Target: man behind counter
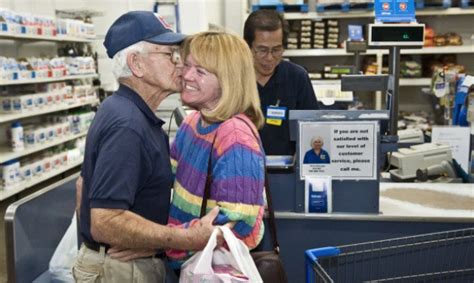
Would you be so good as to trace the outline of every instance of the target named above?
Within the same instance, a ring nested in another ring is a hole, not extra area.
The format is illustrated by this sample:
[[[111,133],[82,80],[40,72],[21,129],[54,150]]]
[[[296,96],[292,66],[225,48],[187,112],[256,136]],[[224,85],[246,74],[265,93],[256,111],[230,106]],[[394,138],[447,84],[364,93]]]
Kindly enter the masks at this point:
[[[266,119],[266,123],[260,133],[266,155],[293,155],[295,151],[295,142],[290,142],[288,112],[290,110],[310,110],[319,109],[315,94],[310,80],[306,71],[300,66],[287,61],[281,61],[288,34],[288,25],[281,14],[273,10],[259,10],[250,14],[244,25],[244,38],[252,51],[257,79],[258,90],[261,102],[261,107]]]

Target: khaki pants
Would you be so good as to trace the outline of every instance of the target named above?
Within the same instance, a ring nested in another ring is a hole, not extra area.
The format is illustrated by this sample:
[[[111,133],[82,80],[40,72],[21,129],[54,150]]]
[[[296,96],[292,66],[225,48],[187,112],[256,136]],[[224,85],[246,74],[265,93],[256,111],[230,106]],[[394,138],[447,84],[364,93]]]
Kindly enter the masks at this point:
[[[166,272],[164,262],[158,258],[148,258],[138,259],[127,262],[123,262],[110,258],[105,252],[105,248],[102,246],[99,252],[90,249],[82,245],[72,271],[75,281],[85,283],[95,282],[99,283],[120,282],[134,282],[138,283],[153,282],[165,282],[165,278]]]

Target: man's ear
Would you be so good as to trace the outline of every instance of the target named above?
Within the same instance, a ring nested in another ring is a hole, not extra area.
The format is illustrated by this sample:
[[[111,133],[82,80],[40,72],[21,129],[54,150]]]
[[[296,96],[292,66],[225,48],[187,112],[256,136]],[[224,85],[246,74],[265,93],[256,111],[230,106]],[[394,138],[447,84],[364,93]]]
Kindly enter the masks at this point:
[[[129,52],[131,53],[127,54],[127,64],[129,67],[133,75],[140,78],[143,77],[144,73],[144,71],[143,67],[144,61],[140,58],[139,54],[134,52]]]

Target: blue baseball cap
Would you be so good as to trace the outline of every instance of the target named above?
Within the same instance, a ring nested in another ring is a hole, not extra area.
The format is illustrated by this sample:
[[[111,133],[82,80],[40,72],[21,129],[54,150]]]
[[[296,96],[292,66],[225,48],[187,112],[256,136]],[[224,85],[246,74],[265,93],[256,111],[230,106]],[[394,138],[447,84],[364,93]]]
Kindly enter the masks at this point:
[[[186,36],[182,34],[174,32],[171,27],[161,16],[150,11],[131,11],[121,16],[112,24],[107,33],[103,44],[107,50],[107,54],[111,59],[119,51],[140,41],[145,41],[156,44],[169,45],[173,45],[181,43],[185,38]]]

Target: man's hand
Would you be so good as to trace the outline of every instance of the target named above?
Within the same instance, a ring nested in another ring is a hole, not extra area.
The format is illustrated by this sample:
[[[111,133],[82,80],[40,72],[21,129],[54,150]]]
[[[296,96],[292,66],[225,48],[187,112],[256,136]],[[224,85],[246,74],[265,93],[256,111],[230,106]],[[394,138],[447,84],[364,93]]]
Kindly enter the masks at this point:
[[[152,249],[131,249],[116,247],[111,247],[107,252],[108,255],[112,258],[120,261],[125,262],[136,259],[141,258],[153,256],[155,253],[156,255],[156,250]]]
[[[213,222],[219,212],[219,207],[215,207],[207,214],[197,223],[191,227],[189,229],[193,243],[193,250],[202,250],[206,245],[214,229]]]

